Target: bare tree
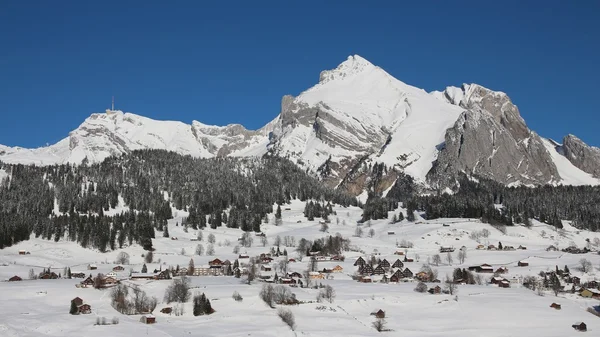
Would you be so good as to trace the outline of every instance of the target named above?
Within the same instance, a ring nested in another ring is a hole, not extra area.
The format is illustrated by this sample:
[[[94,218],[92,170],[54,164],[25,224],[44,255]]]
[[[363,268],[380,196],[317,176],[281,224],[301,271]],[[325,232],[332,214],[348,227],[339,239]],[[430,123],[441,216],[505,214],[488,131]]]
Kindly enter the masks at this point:
[[[243,297],[236,291],[235,290],[232,296],[232,297],[235,301],[239,302],[243,301]]]
[[[275,303],[280,304],[289,304],[292,299],[294,298],[294,294],[293,294],[288,286],[280,285],[273,287],[273,299]]]
[[[580,269],[583,273],[587,273],[592,270],[592,264],[589,260],[585,259],[580,259],[579,261],[580,265]]]
[[[370,228],[368,234],[369,237],[372,238],[373,238],[375,234],[375,230],[372,228]]]
[[[169,303],[174,302],[185,303],[190,299],[190,295],[189,291],[190,287],[190,282],[188,278],[184,276],[179,279],[174,279],[171,285],[167,287],[164,298],[165,302]]]
[[[182,255],[186,255],[186,252],[184,248],[182,248],[180,254]]]
[[[446,256],[446,260],[449,265],[452,265],[453,261],[453,258],[451,252],[448,252]]]
[[[208,236],[208,243],[214,244],[216,241],[215,235],[211,233]]]
[[[436,255],[433,255],[432,259],[432,263],[438,267],[441,262],[441,258],[439,254],[434,254]]]
[[[310,288],[311,283],[311,279],[310,274],[311,273],[310,269],[306,269],[308,270],[303,271],[303,276],[306,283],[306,287],[309,288]]]
[[[283,275],[286,275],[288,270],[289,261],[287,258],[285,259],[280,260],[278,264],[279,268]]]
[[[257,267],[255,261],[252,260],[248,268],[248,273],[245,281],[247,284],[251,284],[254,280],[256,277],[257,271]]]
[[[292,331],[295,329],[295,319],[293,314],[290,309],[279,308],[277,313],[284,323],[288,325]]]
[[[431,282],[437,279],[438,275],[438,271],[436,269],[432,269],[431,266],[425,264],[425,265],[422,266],[420,272],[422,272],[426,273],[427,277],[427,281]]]
[[[311,256],[310,261],[310,271],[314,272],[318,271],[318,263],[317,259],[313,256]]]
[[[33,268],[29,270],[29,279],[32,280],[37,279],[37,274],[36,276],[35,272]]]
[[[450,277],[449,275],[446,275],[445,286],[447,292],[451,295],[453,295],[457,293],[458,291],[457,286]]]
[[[334,300],[336,296],[336,293],[334,289],[331,285],[326,285],[325,288],[322,289],[320,293],[320,297],[328,301],[329,303],[333,303]]]
[[[275,238],[274,243],[273,241],[274,246],[275,246],[279,247],[281,244],[282,239],[281,238],[278,234]]]
[[[209,256],[214,256],[215,252],[214,246],[213,244],[209,244],[207,248],[206,254]]]
[[[245,247],[251,247],[253,242],[253,239],[250,233],[251,232],[244,232],[242,235],[240,242],[241,245]]]
[[[196,255],[200,256],[204,254],[204,248],[202,244],[197,244],[195,251]]]
[[[261,243],[263,247],[264,247],[268,245],[268,240],[266,236],[261,236]]]
[[[240,246],[238,245],[236,245],[233,250],[234,255],[235,254],[239,254],[240,250]]]
[[[120,264],[128,265],[130,262],[130,257],[128,253],[124,252],[120,252],[117,256],[115,263]]]
[[[379,332],[385,331],[386,329],[386,322],[385,318],[381,317],[382,318],[377,318],[372,324],[375,329]]]
[[[137,313],[153,312],[157,305],[157,299],[154,297],[148,297],[144,291],[134,288],[133,301],[133,305]]]
[[[259,294],[259,296],[269,307],[274,308],[274,297],[275,299],[274,287],[270,284],[264,284]]]
[[[197,233],[197,237],[198,241],[202,241],[203,239],[203,235],[202,231],[199,230]]]
[[[423,293],[427,291],[427,285],[425,283],[421,282],[419,282],[414,290],[415,291],[421,293]]]
[[[358,237],[362,237],[363,233],[363,229],[361,227],[357,226],[355,230],[355,235],[353,236]]]

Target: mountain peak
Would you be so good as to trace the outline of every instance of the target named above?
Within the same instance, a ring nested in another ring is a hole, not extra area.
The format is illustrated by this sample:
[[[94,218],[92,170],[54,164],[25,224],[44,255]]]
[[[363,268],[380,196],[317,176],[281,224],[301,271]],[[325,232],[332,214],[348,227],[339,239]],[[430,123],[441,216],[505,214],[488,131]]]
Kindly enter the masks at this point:
[[[346,77],[361,73],[366,70],[376,68],[372,63],[358,55],[350,55],[345,61],[340,64],[336,68],[332,70],[328,70],[321,72],[319,83],[325,83],[332,80],[338,79],[342,79]]]

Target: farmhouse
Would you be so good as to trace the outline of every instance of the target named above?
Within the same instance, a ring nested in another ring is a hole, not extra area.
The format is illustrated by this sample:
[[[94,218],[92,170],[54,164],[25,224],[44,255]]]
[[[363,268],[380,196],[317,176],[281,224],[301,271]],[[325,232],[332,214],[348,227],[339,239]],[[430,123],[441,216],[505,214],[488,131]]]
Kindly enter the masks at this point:
[[[102,281],[105,286],[115,285],[116,284],[120,282],[115,278],[111,277],[110,277],[105,277]]]
[[[385,259],[384,259],[379,262],[379,265],[384,268],[390,268],[391,266],[389,262]]]
[[[309,278],[312,279],[325,279],[325,275],[319,272],[309,272]]]
[[[223,262],[219,259],[217,258],[213,260],[208,262],[209,266],[213,268],[221,268],[223,264]]]
[[[154,279],[155,274],[153,273],[132,273],[130,277],[131,280],[150,280]]]
[[[525,267],[529,266],[529,263],[524,261],[519,261],[517,265],[520,267]]]
[[[404,263],[399,259],[397,259],[392,265],[391,267],[394,268],[402,268],[404,267]]]
[[[332,270],[332,272],[336,273],[340,273],[344,270],[343,269],[340,265],[336,265]]]
[[[501,274],[508,273],[508,269],[506,267],[502,266],[503,267],[499,267],[495,272],[497,274]]]
[[[39,278],[42,279],[57,279],[59,278],[57,274],[54,272],[45,272],[41,274]]]
[[[373,268],[369,265],[367,264],[359,268],[359,273],[363,275],[372,275],[374,272]]]
[[[428,282],[429,280],[429,274],[425,272],[421,271],[422,272],[418,272],[414,277],[420,281],[424,282]]]
[[[587,298],[589,298],[600,299],[600,291],[599,291],[595,289],[583,288],[580,292],[580,296]]]
[[[555,309],[557,310],[561,310],[561,305],[558,303],[552,303],[550,306],[550,307]]]
[[[22,278],[18,276],[16,276],[16,275],[8,279],[9,282],[18,281],[22,281]]]
[[[247,254],[239,254],[238,258],[241,259],[249,259],[249,255]]]
[[[30,252],[25,250],[19,250],[19,255],[26,255],[30,254]]]
[[[360,276],[359,282],[364,283],[371,283],[372,281],[371,277],[369,276],[362,276],[361,278]]]
[[[355,261],[354,266],[361,266],[361,267],[365,265],[366,263],[366,261],[361,257],[360,257]]]
[[[79,314],[91,314],[91,306],[89,304],[85,304],[85,303],[78,306],[77,306]]]
[[[94,281],[91,275],[87,277],[87,278],[80,282],[80,285],[84,287],[91,286],[95,285],[94,284]]]
[[[575,330],[583,332],[587,331],[587,325],[583,322],[578,322],[572,325],[572,326]]]
[[[375,318],[385,318],[385,313],[382,309],[378,309],[380,310],[374,311],[370,314],[377,317]]]
[[[111,271],[111,272],[108,273],[104,276],[107,277],[117,278],[117,274],[116,273]]]
[[[140,318],[140,322],[144,323],[145,324],[152,324],[156,323],[156,317],[150,314],[146,314],[148,315],[144,315]]]
[[[442,290],[442,288],[441,287],[436,285],[435,287],[429,289],[428,292],[431,294],[441,294]]]
[[[119,266],[112,267],[114,268],[112,270],[115,272],[119,272],[124,271],[124,267],[119,265]]]
[[[260,270],[263,271],[272,271],[272,270],[271,266],[267,265],[261,265],[261,266]]]
[[[413,275],[412,271],[408,268],[406,268],[406,270],[405,268],[403,272],[402,270],[402,275],[403,273],[404,277],[408,278],[412,278],[413,276]]]
[[[81,272],[73,272],[72,274],[71,272],[71,277],[74,278],[85,278],[85,273]]]
[[[380,265],[379,265],[374,269],[372,274],[379,275],[381,275],[385,274],[385,269]]]
[[[95,270],[97,269],[97,265],[95,264],[89,264],[87,268],[89,270]]]
[[[194,268],[193,276],[222,276],[223,274],[223,269],[221,268],[212,268],[209,266],[202,266]]]
[[[471,266],[467,268],[471,271],[475,271],[479,273],[493,273],[494,270],[493,269],[491,265],[487,264],[483,264],[479,266]]]

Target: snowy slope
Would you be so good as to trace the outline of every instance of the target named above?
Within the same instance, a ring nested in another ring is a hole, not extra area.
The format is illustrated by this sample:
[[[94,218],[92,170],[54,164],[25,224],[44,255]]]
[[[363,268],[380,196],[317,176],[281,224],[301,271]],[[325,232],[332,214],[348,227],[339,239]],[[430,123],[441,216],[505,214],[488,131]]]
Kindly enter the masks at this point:
[[[563,155],[559,153],[560,145],[553,141],[548,139],[543,139],[544,144],[550,154],[552,159],[555,164],[562,179],[561,183],[565,185],[596,185],[600,184],[600,180],[595,178],[590,174],[583,171],[574,165]]]

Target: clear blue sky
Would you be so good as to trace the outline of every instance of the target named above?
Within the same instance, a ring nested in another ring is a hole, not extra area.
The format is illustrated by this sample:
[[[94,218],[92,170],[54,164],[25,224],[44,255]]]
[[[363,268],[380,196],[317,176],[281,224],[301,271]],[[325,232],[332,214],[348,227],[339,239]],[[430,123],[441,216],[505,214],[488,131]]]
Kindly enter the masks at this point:
[[[423,1],[418,4],[400,1],[67,1],[0,1],[0,145],[35,147],[60,140],[92,113],[109,108],[111,96],[115,94],[117,108],[157,119],[179,120],[189,123],[194,119],[209,124],[240,123],[254,130],[272,119],[279,113],[281,97],[285,94],[296,95],[316,83],[321,70],[334,68],[351,54],[359,54],[403,81],[430,91],[472,82],[506,92],[519,107],[529,126],[542,135],[560,140],[566,133],[573,133],[592,145],[600,146],[598,97],[600,72],[600,1],[442,1]]]

